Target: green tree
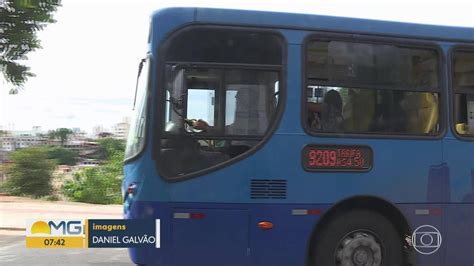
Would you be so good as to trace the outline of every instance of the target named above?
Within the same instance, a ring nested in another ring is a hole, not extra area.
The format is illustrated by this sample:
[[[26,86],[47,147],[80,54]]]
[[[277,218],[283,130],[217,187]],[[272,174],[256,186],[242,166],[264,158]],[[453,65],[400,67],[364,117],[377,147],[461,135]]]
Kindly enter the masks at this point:
[[[76,160],[78,155],[76,152],[60,147],[52,147],[48,149],[48,158],[56,160],[56,163],[60,165],[75,165],[77,160]]]
[[[57,138],[56,131],[54,130],[49,130],[47,134],[47,135],[49,139],[53,140]]]
[[[0,176],[2,176],[5,171],[5,167],[6,168],[4,164],[0,163]],[[0,192],[4,192],[5,190],[4,186],[0,185]],[[0,178],[0,181],[1,179],[3,183],[3,178]]]
[[[55,130],[50,130],[48,133],[49,138],[52,139],[59,139],[61,143],[61,146],[65,146],[64,145],[69,138],[69,136],[73,134],[73,132],[71,129],[65,128],[59,128]]]
[[[110,159],[106,164],[92,168],[87,168],[75,174],[73,180],[66,181],[63,187],[63,193],[69,198],[76,201],[100,204],[121,204],[121,185],[123,174],[123,165],[124,151],[116,151],[111,155]]]
[[[55,167],[54,161],[48,159],[48,153],[46,148],[42,147],[34,147],[17,150],[11,153],[10,158],[12,162],[6,171],[9,177],[5,183],[5,190],[13,195],[28,195],[38,197],[48,195],[52,192],[51,181],[52,177],[52,173]]]
[[[122,153],[125,149],[125,142],[122,140],[110,138],[107,138],[99,140],[99,146],[97,154],[96,153],[95,159],[103,160],[107,160],[111,159],[113,155],[121,151]]]
[[[75,174],[73,180],[66,181],[63,187],[63,193],[69,198],[76,201],[105,204],[121,204],[121,184],[123,176],[123,164],[125,145],[124,141],[110,138],[99,140],[99,152],[97,155],[98,159],[106,161],[105,164],[92,168],[87,168]]]
[[[0,4],[0,70],[4,75],[6,79],[13,87],[9,93],[16,93],[24,84],[28,78],[34,76],[29,67],[21,63],[21,61],[27,59],[27,54],[41,47],[40,42],[36,35],[37,31],[41,30],[49,23],[54,23],[53,14],[60,5],[60,0],[2,0]]]

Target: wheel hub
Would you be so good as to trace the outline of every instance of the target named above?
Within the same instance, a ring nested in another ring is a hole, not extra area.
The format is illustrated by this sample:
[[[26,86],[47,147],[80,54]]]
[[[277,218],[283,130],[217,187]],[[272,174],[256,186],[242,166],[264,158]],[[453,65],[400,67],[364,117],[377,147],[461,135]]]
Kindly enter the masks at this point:
[[[356,231],[348,234],[344,237],[340,241],[336,251],[335,257],[336,261],[336,265],[343,266],[380,266],[382,259],[382,249],[380,243],[375,236],[375,235],[369,232],[360,231]]]
[[[357,265],[362,265],[367,264],[370,258],[371,258],[371,254],[365,250],[363,249],[359,249],[355,251],[353,257],[353,262]]]

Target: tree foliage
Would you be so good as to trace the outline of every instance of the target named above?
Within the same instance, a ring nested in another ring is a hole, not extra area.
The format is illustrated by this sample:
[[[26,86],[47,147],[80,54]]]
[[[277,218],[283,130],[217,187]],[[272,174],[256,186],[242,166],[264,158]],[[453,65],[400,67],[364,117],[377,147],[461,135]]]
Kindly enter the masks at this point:
[[[124,151],[125,149],[125,142],[122,140],[110,138],[107,138],[99,140],[99,148],[97,154],[96,154],[94,159],[103,160],[107,160],[111,159],[114,154],[119,151]]]
[[[66,181],[63,187],[63,193],[69,198],[75,201],[85,202],[99,204],[121,204],[121,185],[123,173],[122,167],[123,153],[117,153],[104,165],[96,167],[87,168],[75,174],[73,180]]]
[[[4,75],[7,81],[15,87],[9,92],[14,93],[21,88],[28,78],[34,76],[29,67],[21,63],[22,60],[26,60],[28,53],[41,47],[40,42],[36,35],[37,31],[42,30],[48,23],[54,23],[53,14],[60,5],[61,0],[2,0],[0,4],[0,70]]]
[[[121,204],[121,185],[123,174],[123,165],[124,151],[125,147],[123,141],[112,139],[104,139],[100,141],[103,157],[106,163],[97,167],[87,168],[75,174],[74,179],[66,182],[63,187],[63,193],[72,200],[100,204]]]
[[[64,146],[64,145],[69,138],[69,136],[73,134],[73,132],[71,129],[65,128],[59,128],[55,130],[50,130],[48,133],[50,139],[58,139],[61,141],[61,145]]]
[[[76,164],[78,154],[75,152],[71,150],[65,149],[61,147],[52,147],[48,149],[48,158],[50,159],[54,159],[58,165],[68,165],[72,166]]]
[[[52,177],[52,173],[55,167],[55,164],[52,160],[48,159],[48,153],[46,148],[42,147],[34,147],[17,150],[11,153],[10,158],[12,162],[10,166],[7,169],[7,173],[9,177],[6,182],[4,187],[6,191],[13,195],[27,195],[37,197],[48,195],[52,192],[51,181]]]

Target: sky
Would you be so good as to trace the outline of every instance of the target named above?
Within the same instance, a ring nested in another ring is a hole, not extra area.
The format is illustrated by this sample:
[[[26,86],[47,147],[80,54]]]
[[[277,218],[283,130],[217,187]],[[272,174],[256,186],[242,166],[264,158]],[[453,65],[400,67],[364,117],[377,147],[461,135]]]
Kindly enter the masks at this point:
[[[190,6],[231,8],[315,14],[444,25],[474,27],[474,0],[440,1],[433,0],[363,1],[342,1],[338,0],[318,1],[284,0],[262,1],[250,0],[231,1],[223,0],[205,1],[95,0],[64,0],[54,17],[58,21],[37,34],[44,48],[29,54],[27,64],[36,75],[25,84],[24,89],[15,95],[7,94],[10,88],[4,79],[0,76],[0,128],[13,130],[29,130],[34,126],[40,126],[45,130],[62,127],[79,128],[92,133],[92,128],[99,125],[109,128],[131,114],[138,62],[145,54],[149,15],[156,9],[173,6]]]

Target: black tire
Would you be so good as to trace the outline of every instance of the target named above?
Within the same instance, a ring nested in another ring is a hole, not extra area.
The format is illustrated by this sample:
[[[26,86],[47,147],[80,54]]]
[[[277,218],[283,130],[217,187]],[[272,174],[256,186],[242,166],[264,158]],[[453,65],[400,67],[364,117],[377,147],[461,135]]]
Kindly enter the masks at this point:
[[[316,232],[310,257],[310,265],[315,266],[340,266],[341,250],[348,252],[349,248],[345,248],[343,243],[347,243],[348,238],[350,243],[351,239],[361,239],[360,236],[366,240],[365,236],[370,236],[370,241],[374,238],[381,252],[381,263],[370,263],[370,266],[376,265],[389,266],[399,266],[406,265],[404,255],[402,239],[392,223],[382,215],[376,212],[360,209],[362,210],[354,210],[338,215],[332,219],[320,230]],[[357,248],[372,250],[361,245]],[[355,234],[356,237],[350,238],[351,234]],[[379,256],[376,260],[380,259],[380,254],[372,257]],[[380,253],[374,252],[374,254]]]

